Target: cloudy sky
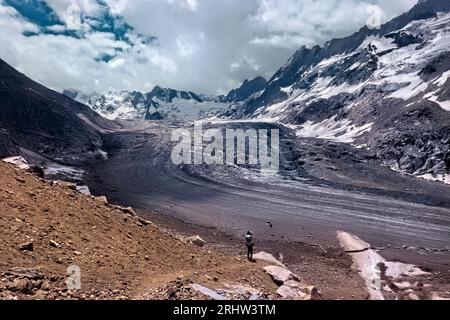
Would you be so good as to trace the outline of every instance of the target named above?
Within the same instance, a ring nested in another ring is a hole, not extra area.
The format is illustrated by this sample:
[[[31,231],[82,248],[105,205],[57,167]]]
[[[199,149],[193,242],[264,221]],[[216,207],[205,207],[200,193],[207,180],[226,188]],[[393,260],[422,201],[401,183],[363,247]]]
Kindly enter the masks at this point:
[[[32,78],[54,89],[74,88],[87,92],[100,92],[111,89],[138,90],[147,91],[156,85],[211,94],[224,93],[237,86],[245,79],[260,75],[268,78],[302,45],[313,46],[334,38],[348,35],[356,31],[374,17],[374,8],[378,8],[382,23],[410,9],[418,0],[185,0],[0,0],[0,57]]]

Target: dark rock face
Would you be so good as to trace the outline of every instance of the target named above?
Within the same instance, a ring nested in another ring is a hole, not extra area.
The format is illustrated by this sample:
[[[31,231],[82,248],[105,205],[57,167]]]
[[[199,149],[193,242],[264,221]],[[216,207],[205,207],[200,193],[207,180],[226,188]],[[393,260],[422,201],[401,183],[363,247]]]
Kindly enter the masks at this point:
[[[243,84],[238,88],[230,91],[226,97],[226,100],[230,102],[238,102],[243,101],[247,99],[254,94],[264,89],[267,85],[267,81],[262,77],[257,77],[252,80],[245,80]]]
[[[46,157],[68,163],[75,161],[85,160],[94,154],[96,150],[101,148],[102,140],[99,130],[113,128],[115,125],[99,116],[89,108],[63,95],[50,90],[26,77],[0,59],[0,157],[4,157],[18,154],[19,147],[27,149]]]
[[[147,94],[147,101],[151,101],[155,98],[166,102],[172,102],[176,98],[180,98],[186,100],[194,100],[198,102],[203,102],[203,99],[198,95],[192,92],[180,91],[168,88],[162,88],[158,86],[156,86],[152,91]]]
[[[162,120],[164,119],[162,115],[158,112],[154,112],[154,113],[147,112],[145,118],[145,120]]]
[[[449,174],[450,114],[450,48],[440,44],[450,43],[450,1],[422,0],[408,12],[387,23],[377,30],[365,28],[348,37],[330,41],[322,47],[301,48],[273,75],[262,93],[243,102],[234,104],[220,116],[234,119],[259,117],[274,118],[283,123],[297,126],[301,137],[314,137],[349,142],[368,149],[393,168],[416,175],[431,174]]]

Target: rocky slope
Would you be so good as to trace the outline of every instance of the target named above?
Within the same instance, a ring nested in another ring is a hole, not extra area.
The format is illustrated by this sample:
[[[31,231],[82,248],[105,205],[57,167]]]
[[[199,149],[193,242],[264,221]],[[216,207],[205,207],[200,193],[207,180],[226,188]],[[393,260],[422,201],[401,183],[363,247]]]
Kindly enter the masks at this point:
[[[222,117],[234,119],[251,118],[281,122],[292,127],[299,137],[317,137],[367,148],[386,164],[397,170],[427,178],[449,182],[450,158],[450,96],[449,92],[450,58],[450,1],[421,0],[414,8],[377,29],[363,28],[352,36],[330,41],[322,47],[302,48],[295,53],[287,63],[274,74],[262,93],[223,112]]]
[[[23,75],[0,59],[0,158],[20,154],[25,149],[46,157],[68,163],[95,158],[99,153],[103,144],[101,136],[101,132],[115,128],[116,125],[101,117],[86,106],[46,88]]]
[[[249,263],[242,257],[225,253],[220,250],[212,250],[210,246],[200,247],[187,238],[156,226],[152,223],[136,217],[133,210],[110,205],[102,198],[89,197],[75,191],[73,185],[65,183],[53,184],[0,162],[0,175],[2,179],[0,190],[0,204],[2,208],[0,238],[0,299],[115,299],[146,298],[159,299],[190,298],[203,299],[208,298],[199,292],[188,288],[192,283],[212,287],[245,284],[255,293],[268,298],[276,298],[277,286],[263,270],[264,263]],[[79,267],[81,272],[81,290],[68,290],[66,283],[69,266]],[[252,295],[245,290],[235,298],[245,299]]]

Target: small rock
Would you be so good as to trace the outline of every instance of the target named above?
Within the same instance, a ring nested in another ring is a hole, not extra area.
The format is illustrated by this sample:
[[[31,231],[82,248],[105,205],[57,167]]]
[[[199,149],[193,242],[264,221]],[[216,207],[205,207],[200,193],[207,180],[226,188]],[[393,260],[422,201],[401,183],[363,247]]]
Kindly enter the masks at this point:
[[[205,241],[199,236],[192,236],[194,237],[189,237],[188,240],[189,241],[195,245],[200,247],[204,247],[202,246],[206,245],[206,241]]]
[[[99,197],[95,197],[96,200],[104,204],[108,204],[108,201],[106,196],[101,196]]]
[[[54,240],[50,240],[50,246],[56,248],[61,248],[61,245],[55,241]]]
[[[124,208],[120,209],[123,210],[121,211],[131,216],[135,217],[136,215],[135,210],[134,212],[133,208],[129,207],[128,208]]]
[[[299,290],[295,290],[294,288],[284,285],[282,285],[277,291],[277,295],[283,299],[292,300],[310,300],[308,295]]]
[[[25,183],[26,182],[25,179],[23,179],[19,177],[15,177],[16,180],[21,183]]]
[[[50,286],[48,282],[46,281],[44,281],[41,286],[40,289],[44,291],[48,291],[50,290]]]
[[[16,278],[13,282],[13,283],[8,286],[9,291],[27,293],[31,290],[30,285],[29,280]]]
[[[34,249],[34,243],[33,241],[29,241],[29,242],[24,243],[20,245],[20,251],[31,251],[31,253]]]
[[[153,225],[153,222],[146,220],[145,220],[141,218],[139,218],[139,222],[145,226],[149,225]]]
[[[59,186],[72,190],[76,191],[77,189],[77,185],[74,183],[63,181],[53,181],[52,184],[52,186],[58,185]]]
[[[408,297],[409,297],[410,300],[420,300],[420,298],[414,293],[409,293]]]

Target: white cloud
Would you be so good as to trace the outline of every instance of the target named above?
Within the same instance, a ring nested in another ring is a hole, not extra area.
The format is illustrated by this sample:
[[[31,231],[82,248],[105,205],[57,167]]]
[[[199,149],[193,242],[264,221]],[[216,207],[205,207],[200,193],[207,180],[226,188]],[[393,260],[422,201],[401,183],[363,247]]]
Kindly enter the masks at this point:
[[[350,34],[369,22],[373,14],[373,8],[380,8],[379,17],[382,23],[400,14],[415,4],[417,0],[390,1],[386,0],[329,0],[325,1],[309,0],[258,0],[259,5],[256,13],[251,17],[251,21],[259,31],[257,36],[252,39],[253,44],[291,48],[297,48],[299,43],[310,46],[323,43],[333,37],[342,37]]]
[[[410,8],[417,0],[390,1],[386,0],[275,0],[106,0],[112,13],[123,17],[126,22],[137,30],[129,35],[130,42],[117,41],[112,33],[93,32],[90,25],[85,23],[78,27],[89,33],[84,38],[77,39],[60,35],[42,35],[31,37],[22,36],[24,31],[37,31],[36,26],[20,18],[12,8],[4,6],[0,0],[0,43],[0,57],[38,81],[54,89],[75,88],[85,91],[101,91],[109,89],[149,90],[156,84],[164,86],[207,93],[223,93],[240,84],[244,79],[260,75],[269,77],[303,44],[310,45],[319,44],[336,37],[349,35],[365,24],[368,18],[367,5],[378,5],[383,11],[384,21]],[[100,15],[105,9],[94,0],[46,0],[63,22],[76,22],[76,7],[85,15]],[[156,44],[143,44],[137,33],[159,38]],[[105,54],[111,56],[110,61],[99,59]],[[53,26],[55,32],[68,27]]]

